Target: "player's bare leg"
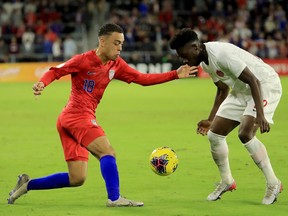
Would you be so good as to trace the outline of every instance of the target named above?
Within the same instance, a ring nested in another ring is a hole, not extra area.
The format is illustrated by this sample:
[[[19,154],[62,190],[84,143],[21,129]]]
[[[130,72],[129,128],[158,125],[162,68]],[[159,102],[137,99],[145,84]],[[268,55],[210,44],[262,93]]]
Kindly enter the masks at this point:
[[[106,136],[101,136],[92,141],[87,147],[87,148],[94,156],[100,160],[100,166],[102,175],[105,181],[108,196],[107,207],[121,207],[140,206],[144,206],[143,202],[139,201],[128,200],[120,195],[119,182],[119,177],[117,165],[116,163],[115,152]]]
[[[82,161],[78,160],[80,161],[67,161],[67,164],[69,172],[69,178],[70,186],[73,187],[79,186],[83,185],[86,179],[87,173],[87,169],[88,165],[87,161]]]

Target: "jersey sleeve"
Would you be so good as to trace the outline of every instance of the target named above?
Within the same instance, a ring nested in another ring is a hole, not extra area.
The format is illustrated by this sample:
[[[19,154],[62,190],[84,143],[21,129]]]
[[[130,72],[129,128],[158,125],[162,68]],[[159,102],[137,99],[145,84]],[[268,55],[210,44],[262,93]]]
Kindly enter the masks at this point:
[[[205,71],[205,73],[208,73],[214,83],[218,82],[220,80],[215,74],[211,72],[207,66],[204,66],[206,65],[202,62],[201,61],[200,66],[203,71]]]
[[[60,79],[60,78],[69,74],[76,73],[80,71],[80,68],[81,64],[84,60],[82,55],[76,55],[76,56],[72,58],[66,62],[58,65],[59,66],[51,67],[40,79],[40,81],[44,83],[45,86],[49,85],[52,82],[56,79]]]
[[[230,75],[235,77],[238,78],[246,66],[247,66],[245,62],[240,59],[234,52],[229,52],[225,51],[221,53],[221,57],[218,58],[218,63],[221,70],[228,72],[228,70],[231,74]]]
[[[179,79],[177,72],[174,70],[167,72],[159,74],[144,74],[133,68],[128,65],[125,61],[121,59],[120,66],[118,70],[115,74],[114,78],[123,81],[127,83],[131,83],[131,82],[145,86],[153,85],[162,83],[170,81],[175,79]]]
[[[218,82],[220,80],[215,74],[211,73],[209,73],[209,74],[211,78],[214,83]]]

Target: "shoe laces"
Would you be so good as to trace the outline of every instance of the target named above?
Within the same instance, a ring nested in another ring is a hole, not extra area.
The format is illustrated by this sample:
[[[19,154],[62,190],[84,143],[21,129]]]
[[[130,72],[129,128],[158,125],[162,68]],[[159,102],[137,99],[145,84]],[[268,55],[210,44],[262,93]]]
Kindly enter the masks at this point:
[[[275,188],[276,190],[278,185],[267,185],[266,193],[265,197],[269,197],[276,194],[274,192],[275,190]]]
[[[213,193],[219,193],[220,191],[220,193],[224,191],[226,190],[224,189],[228,186],[227,185],[219,182],[215,184],[216,188]]]

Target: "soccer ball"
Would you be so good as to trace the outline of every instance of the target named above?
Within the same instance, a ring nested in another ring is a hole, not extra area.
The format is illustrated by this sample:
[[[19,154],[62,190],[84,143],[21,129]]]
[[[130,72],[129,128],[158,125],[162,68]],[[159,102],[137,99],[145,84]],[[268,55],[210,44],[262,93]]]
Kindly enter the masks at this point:
[[[174,150],[168,147],[159,147],[152,152],[149,159],[150,167],[155,174],[162,176],[166,176],[172,174],[177,169],[178,165],[178,158]]]

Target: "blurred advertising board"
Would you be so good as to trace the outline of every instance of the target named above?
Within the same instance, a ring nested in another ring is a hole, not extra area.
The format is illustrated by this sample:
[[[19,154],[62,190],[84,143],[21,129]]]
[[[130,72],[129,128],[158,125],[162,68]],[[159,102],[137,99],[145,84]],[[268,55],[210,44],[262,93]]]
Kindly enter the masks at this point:
[[[47,71],[48,71],[50,67],[59,65],[61,63],[57,62],[37,62],[35,63],[1,63],[0,66],[0,82],[33,82],[38,81],[41,76]],[[71,78],[68,76],[64,77],[63,77],[59,80],[68,80]]]
[[[0,82],[34,82],[38,80],[45,72],[49,70],[50,67],[59,65],[61,62],[37,62],[33,63],[0,63]],[[134,68],[143,73],[159,73],[169,71],[177,68],[182,64],[179,62],[173,61],[175,62],[167,62],[163,63],[155,62],[143,63],[141,62],[129,63],[130,66]],[[288,76],[288,59],[264,59],[264,61],[273,67],[280,76]],[[201,67],[199,67],[198,77],[203,78],[208,77],[208,74],[203,71]],[[70,76],[64,76],[59,80],[64,81],[70,80]]]

